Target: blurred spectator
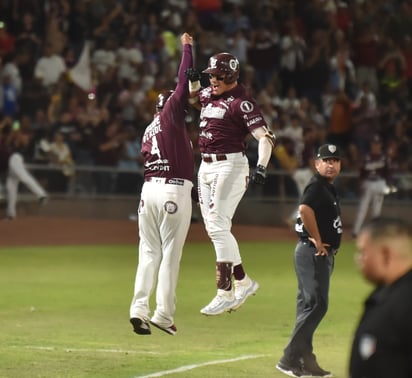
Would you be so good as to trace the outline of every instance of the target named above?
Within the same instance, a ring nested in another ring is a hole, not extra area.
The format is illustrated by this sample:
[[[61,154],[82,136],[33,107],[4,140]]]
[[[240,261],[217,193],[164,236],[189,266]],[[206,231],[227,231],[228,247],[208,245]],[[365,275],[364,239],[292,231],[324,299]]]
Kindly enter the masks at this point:
[[[350,143],[352,142],[352,112],[351,101],[343,90],[337,92],[332,108],[330,120],[329,125],[327,132],[327,142],[333,144],[337,145],[341,147],[343,151],[347,151]]]
[[[48,159],[51,165],[60,168],[49,173],[48,190],[54,192],[67,192],[69,182],[75,172],[75,167],[71,152],[69,145],[65,141],[64,135],[61,131],[57,130],[54,133],[52,141],[46,148]]]
[[[263,89],[267,82],[272,80],[279,66],[279,42],[280,38],[279,34],[269,31],[269,29],[262,25],[258,25],[256,29],[251,32],[248,54],[248,61],[255,71],[255,85],[257,90]]]
[[[357,96],[355,100],[353,105],[356,107],[360,105],[361,100],[364,96],[366,98],[368,103],[368,107],[374,111],[377,107],[377,99],[375,94],[371,89],[370,83],[366,81],[362,83],[360,83],[360,89],[357,94]]]
[[[305,58],[305,63],[302,75],[302,95],[308,98],[309,100],[317,105],[318,109],[323,110],[322,98],[322,94],[330,77],[329,60],[330,62],[329,50],[329,46],[326,32],[318,29],[314,34],[312,40],[311,40],[307,49],[307,55]]]
[[[19,53],[24,55],[28,57],[27,64],[29,61],[32,70],[42,50],[43,39],[41,28],[39,24],[39,20],[35,18],[34,14],[27,11],[25,11],[17,27],[16,34],[16,49]]]
[[[97,166],[102,166],[112,168],[117,167],[123,148],[123,144],[126,136],[122,129],[121,120],[119,116],[113,116],[105,128],[105,126],[99,128],[95,142],[95,150],[94,161]],[[96,189],[98,193],[105,194],[110,194],[114,193],[116,187],[117,173],[114,171],[96,171],[94,175],[96,183]]]
[[[248,55],[249,41],[245,35],[245,31],[238,29],[232,34],[227,38],[227,46],[226,51],[239,58],[238,59],[241,67],[245,66],[248,62]]]
[[[140,49],[135,45],[135,41],[129,36],[117,50],[116,55],[116,61],[118,66],[117,75],[119,80],[124,80],[137,81],[142,74],[143,55]]]
[[[101,77],[109,77],[113,76],[116,71],[116,50],[117,44],[116,40],[113,36],[109,36],[104,42],[98,43],[95,49],[92,54],[91,61],[95,68],[96,69],[97,79],[99,81]]]
[[[363,22],[355,25],[354,36],[352,45],[354,56],[353,61],[354,61],[357,80],[358,83],[369,82],[371,89],[374,93],[378,94],[379,87],[377,73],[377,69],[379,58],[380,41],[377,33],[370,24]]]
[[[22,89],[22,78],[20,74],[19,65],[19,59],[21,55],[13,52],[6,56],[3,62],[3,68],[1,71],[1,78],[8,77],[10,83],[15,90],[18,97],[21,95]]]
[[[222,8],[223,0],[190,0],[191,6],[196,11],[197,17],[202,28],[206,30],[217,29],[219,30],[221,26],[219,20],[219,15]]]
[[[348,97],[352,100],[356,99],[358,90],[357,85],[354,66],[352,61],[349,56],[348,46],[343,44],[337,51],[335,55],[331,57],[330,62],[330,69],[332,90],[336,92],[341,90],[345,92]]]
[[[3,115],[14,119],[18,112],[19,108],[18,97],[18,93],[12,82],[10,74],[6,73],[5,75],[1,75],[0,98],[0,110]]]
[[[380,96],[380,100],[382,104],[388,104],[389,100],[393,99],[404,102],[404,96],[406,93],[406,85],[405,78],[406,64],[405,59],[399,47],[391,37],[386,37],[383,46],[383,53],[381,58],[378,63],[379,92]]]
[[[305,54],[306,44],[303,38],[298,34],[296,25],[293,21],[289,21],[286,26],[286,30],[281,38],[280,45],[281,52],[280,65],[280,76],[282,92],[281,92],[284,97],[286,95],[292,86],[300,95],[301,91],[301,87],[300,83]]]
[[[43,55],[36,63],[34,70],[34,76],[41,84],[45,88],[51,92],[53,86],[57,84],[63,74],[66,70],[65,62],[61,56],[53,53],[51,44],[46,43],[44,47]]]
[[[405,74],[407,83],[407,90],[409,98],[411,98],[412,96],[412,40],[411,35],[405,35],[402,42],[402,46],[401,49],[402,53],[405,63]]]
[[[0,22],[0,57],[1,59],[14,50],[15,42],[15,37],[7,31],[7,22],[1,19]]]
[[[129,170],[132,172],[124,172],[120,171],[117,178],[117,188],[115,192],[125,194],[135,194],[139,193],[143,182],[142,167],[143,169],[143,157],[141,153],[141,141],[142,133],[132,126],[128,126],[125,131],[125,139],[122,146],[122,149],[118,163],[118,167],[122,170]],[[136,171],[141,170],[140,173]]]

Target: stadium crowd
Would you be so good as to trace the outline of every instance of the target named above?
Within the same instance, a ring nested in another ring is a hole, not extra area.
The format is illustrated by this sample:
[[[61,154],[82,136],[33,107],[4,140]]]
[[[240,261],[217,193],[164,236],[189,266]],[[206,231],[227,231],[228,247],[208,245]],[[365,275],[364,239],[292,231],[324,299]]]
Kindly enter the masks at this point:
[[[267,123],[277,135],[279,143],[273,153],[270,168],[287,170],[292,178],[296,170],[310,166],[316,148],[326,142],[335,143],[344,150],[343,172],[356,170],[374,135],[378,134],[385,142],[384,149],[390,155],[393,173],[412,173],[412,102],[412,1],[316,0],[267,0],[258,2],[249,0],[166,0],[4,0],[0,2],[0,77],[1,143],[7,143],[7,133],[23,133],[29,141],[23,152],[26,163],[48,164],[62,167],[61,178],[44,177],[49,191],[67,190],[67,180],[78,166],[101,166],[121,169],[117,172],[96,172],[89,184],[98,193],[138,193],[141,181],[126,171],[141,168],[140,138],[154,111],[157,95],[161,90],[174,88],[179,59],[179,36],[184,32],[190,33],[198,43],[194,47],[196,68],[204,69],[210,56],[216,52],[227,51],[238,57],[241,65],[241,82],[249,88],[264,112]],[[198,112],[188,109],[187,123],[196,152]],[[397,183],[401,193],[412,190],[412,182],[400,179]],[[250,160],[256,159],[256,146],[251,139],[248,149]],[[270,194],[275,191],[269,179],[264,190]]]

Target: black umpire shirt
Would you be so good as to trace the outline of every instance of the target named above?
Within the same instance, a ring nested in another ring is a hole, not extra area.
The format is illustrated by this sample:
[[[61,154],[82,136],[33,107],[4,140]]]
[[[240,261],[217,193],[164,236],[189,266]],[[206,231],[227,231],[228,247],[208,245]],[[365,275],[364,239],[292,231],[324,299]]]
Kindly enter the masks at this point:
[[[300,203],[308,206],[312,208],[315,214],[318,228],[323,243],[329,244],[332,249],[338,250],[341,242],[342,232],[342,224],[340,214],[340,206],[334,186],[318,173],[315,173],[304,190]],[[304,226],[299,215],[295,229],[300,239],[306,239],[310,236]]]
[[[375,289],[365,303],[365,308],[354,337],[349,369],[351,378],[412,378],[412,270],[391,285]]]

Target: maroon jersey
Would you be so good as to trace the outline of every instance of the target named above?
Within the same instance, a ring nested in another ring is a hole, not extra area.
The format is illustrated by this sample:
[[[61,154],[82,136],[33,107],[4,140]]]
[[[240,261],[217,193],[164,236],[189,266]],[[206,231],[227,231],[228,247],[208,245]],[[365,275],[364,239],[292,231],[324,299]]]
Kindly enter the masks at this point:
[[[202,106],[200,117],[199,149],[203,153],[232,153],[245,151],[246,147],[245,138],[251,131],[259,127],[266,126],[263,116],[259,107],[243,85],[240,84],[231,90],[224,93],[220,96],[216,96],[212,95],[212,87],[210,86],[202,90],[199,94],[199,99]]]
[[[147,126],[142,139],[142,146],[141,150],[144,160],[144,175],[146,179],[150,177],[164,177],[167,179],[178,178],[193,181],[194,175],[194,159],[193,150],[186,127],[185,120],[187,101],[189,95],[188,80],[184,73],[185,70],[193,65],[192,49],[192,45],[184,45],[181,63],[179,68],[178,77],[178,83],[173,94],[169,98],[161,111],[156,114],[151,124]]]
[[[370,180],[374,181],[379,179],[383,179],[389,182],[390,180],[390,171],[389,169],[390,165],[390,161],[388,157],[383,154],[375,155],[371,154],[367,154],[365,157],[360,170],[360,180]]]

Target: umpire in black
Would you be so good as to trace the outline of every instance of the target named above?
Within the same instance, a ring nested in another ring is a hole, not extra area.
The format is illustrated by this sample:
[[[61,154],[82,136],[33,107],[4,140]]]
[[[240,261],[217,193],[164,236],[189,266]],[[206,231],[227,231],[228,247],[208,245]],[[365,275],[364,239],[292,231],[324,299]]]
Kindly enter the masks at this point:
[[[326,313],[328,308],[329,284],[334,265],[334,257],[340,246],[342,234],[342,226],[339,203],[333,183],[341,169],[341,153],[337,146],[330,144],[325,144],[318,149],[315,164],[316,172],[307,185],[301,198],[295,229],[299,238],[294,254],[294,262],[298,285],[298,289],[295,326],[289,342],[284,350],[284,354],[276,366],[278,370],[290,376],[298,377],[305,376],[332,377],[331,373],[319,367],[313,352],[313,334]]]

